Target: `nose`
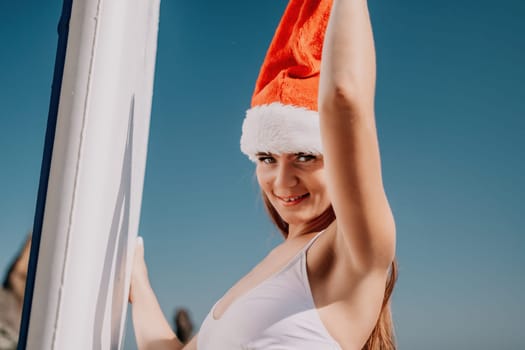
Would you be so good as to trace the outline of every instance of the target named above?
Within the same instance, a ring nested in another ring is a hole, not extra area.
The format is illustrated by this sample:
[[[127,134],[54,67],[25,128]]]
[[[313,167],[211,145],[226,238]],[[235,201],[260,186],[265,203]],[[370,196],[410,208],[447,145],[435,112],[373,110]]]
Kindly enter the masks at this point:
[[[298,177],[296,175],[292,165],[287,162],[282,162],[277,165],[276,170],[274,182],[274,186],[278,188],[288,188],[293,187],[297,185],[299,181]]]

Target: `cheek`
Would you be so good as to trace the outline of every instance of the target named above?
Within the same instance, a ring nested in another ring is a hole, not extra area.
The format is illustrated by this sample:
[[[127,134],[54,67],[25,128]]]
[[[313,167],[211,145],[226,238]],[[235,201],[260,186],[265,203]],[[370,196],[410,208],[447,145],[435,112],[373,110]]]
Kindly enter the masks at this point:
[[[329,194],[328,195],[328,190],[324,181],[324,178],[320,177],[316,179],[315,184],[312,185],[315,186],[315,189],[320,196],[322,200],[323,204],[328,203],[330,203]]]
[[[266,192],[266,188],[268,187],[269,180],[268,179],[268,172],[263,169],[262,168],[262,167],[258,165],[256,169],[256,175],[258,183],[261,189],[265,190]]]

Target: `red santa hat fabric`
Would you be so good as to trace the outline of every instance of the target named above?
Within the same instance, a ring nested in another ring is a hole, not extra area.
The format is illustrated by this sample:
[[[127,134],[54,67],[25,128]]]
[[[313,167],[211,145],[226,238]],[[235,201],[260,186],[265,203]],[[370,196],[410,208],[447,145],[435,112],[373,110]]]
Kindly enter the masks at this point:
[[[317,101],[322,47],[333,0],[291,0],[288,5],[279,24],[262,65],[252,98],[251,108],[247,111],[243,124],[241,140],[241,151],[255,162],[257,153],[271,153],[278,154],[299,152],[317,154],[322,154]]]

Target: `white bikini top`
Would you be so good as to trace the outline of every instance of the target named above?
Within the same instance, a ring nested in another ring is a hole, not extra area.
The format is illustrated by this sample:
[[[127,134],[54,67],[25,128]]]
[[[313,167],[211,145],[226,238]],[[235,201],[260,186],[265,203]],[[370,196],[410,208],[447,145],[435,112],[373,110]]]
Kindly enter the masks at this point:
[[[340,346],[330,335],[323,324],[316,309],[311,292],[307,274],[306,261],[306,252],[322,232],[320,232],[293,258],[280,270],[254,288],[238,297],[228,308],[217,321],[213,316],[217,301],[205,319],[198,334],[197,345],[197,350],[256,350],[260,349],[269,350],[341,350]]]

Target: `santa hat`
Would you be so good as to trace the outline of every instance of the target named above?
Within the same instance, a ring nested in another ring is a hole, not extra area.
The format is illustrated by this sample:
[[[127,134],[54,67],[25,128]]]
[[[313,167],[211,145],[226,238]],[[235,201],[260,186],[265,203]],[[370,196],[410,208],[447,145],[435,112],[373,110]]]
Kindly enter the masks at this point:
[[[241,149],[252,161],[256,161],[256,153],[267,152],[276,154],[301,152],[315,154],[322,154],[317,102],[322,46],[332,3],[332,0],[291,0],[288,5],[280,22],[261,68],[252,99],[251,107],[246,113],[242,128]]]

